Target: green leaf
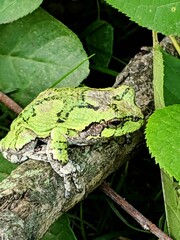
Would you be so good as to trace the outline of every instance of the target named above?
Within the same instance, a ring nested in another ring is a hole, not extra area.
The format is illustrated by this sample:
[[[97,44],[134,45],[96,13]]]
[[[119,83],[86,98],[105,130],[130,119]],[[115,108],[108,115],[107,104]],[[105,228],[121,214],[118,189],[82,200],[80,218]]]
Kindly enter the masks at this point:
[[[6,160],[2,155],[1,153],[0,155],[0,181],[1,181],[7,177],[11,172],[13,170],[17,167],[17,164],[14,164]]]
[[[70,222],[67,214],[63,214],[50,228],[43,238],[41,239],[44,240],[51,240],[49,239],[56,240],[76,240],[76,238],[70,226]]]
[[[180,239],[180,227],[179,229],[180,223],[180,195],[178,192],[178,191],[180,187],[174,180],[174,179],[169,177],[169,175],[168,175],[162,171],[161,170],[162,184],[163,192],[165,201],[164,202],[165,204],[166,218],[168,233],[172,238],[177,240]]]
[[[51,86],[55,82],[60,79],[88,57],[87,56],[81,43],[75,34],[64,25],[43,10],[39,9],[27,16],[12,23],[0,26],[1,41],[0,42],[0,90],[6,92],[18,90],[10,95],[22,106],[27,105],[38,93]],[[57,86],[59,87],[66,86],[76,87],[85,79],[89,72],[89,62],[87,61],[77,69],[60,82]]]
[[[39,7],[43,0],[25,0],[27,1],[21,0],[3,0],[5,1],[1,1],[0,8],[0,24],[5,23],[11,22],[16,20],[32,12]]]
[[[164,62],[164,95],[165,105],[179,104],[180,102],[180,61],[179,59],[171,55],[166,53],[167,52],[162,51]]]
[[[146,129],[146,134],[147,144],[151,153],[155,158],[156,163],[159,163],[160,167],[166,171],[169,175],[173,177],[178,181],[180,181],[180,162],[179,164],[180,156],[180,133],[179,129],[180,123],[180,105],[172,105],[161,109],[157,109],[150,117],[147,124]]]
[[[112,56],[113,46],[113,29],[112,25],[102,20],[97,20],[89,25],[83,34],[86,40],[87,46],[88,49],[90,54],[96,53],[95,54],[93,58],[95,65],[102,67],[108,67],[110,61]]]
[[[108,3],[123,13],[124,13],[131,18],[131,20],[137,23],[142,26],[155,31],[160,32],[166,35],[180,35],[180,1],[176,0],[160,0],[156,1],[146,0],[130,0],[126,1],[122,0],[104,0]]]

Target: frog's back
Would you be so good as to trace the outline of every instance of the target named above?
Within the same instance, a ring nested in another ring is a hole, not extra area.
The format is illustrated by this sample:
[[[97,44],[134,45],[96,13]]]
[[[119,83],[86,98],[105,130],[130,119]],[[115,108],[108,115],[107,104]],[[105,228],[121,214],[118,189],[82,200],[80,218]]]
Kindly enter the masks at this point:
[[[51,101],[56,100],[63,101],[67,104],[73,106],[73,105],[77,105],[78,102],[83,102],[83,92],[87,91],[90,88],[86,87],[83,87],[79,88],[51,88],[46,90],[38,95],[36,99],[30,104],[35,104],[33,103],[37,104]]]
[[[19,125],[20,125],[33,130],[38,134],[40,134],[40,132],[44,132],[49,131],[56,126],[57,123],[61,125],[67,119],[67,115],[72,111],[74,107],[80,106],[84,106],[83,93],[88,88],[52,88],[46,90],[38,95],[20,114],[13,124],[15,129]]]

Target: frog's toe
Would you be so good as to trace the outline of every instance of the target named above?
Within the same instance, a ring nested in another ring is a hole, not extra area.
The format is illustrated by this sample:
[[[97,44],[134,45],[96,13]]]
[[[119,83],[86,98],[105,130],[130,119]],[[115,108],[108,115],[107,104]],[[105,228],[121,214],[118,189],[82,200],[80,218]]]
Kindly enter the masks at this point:
[[[79,181],[81,175],[80,166],[77,164],[76,164],[69,160],[66,164],[63,164],[57,160],[51,160],[50,163],[52,167],[59,176],[62,177],[64,186],[64,196],[67,198],[76,193],[82,192],[85,191],[85,187],[82,183],[82,181]]]

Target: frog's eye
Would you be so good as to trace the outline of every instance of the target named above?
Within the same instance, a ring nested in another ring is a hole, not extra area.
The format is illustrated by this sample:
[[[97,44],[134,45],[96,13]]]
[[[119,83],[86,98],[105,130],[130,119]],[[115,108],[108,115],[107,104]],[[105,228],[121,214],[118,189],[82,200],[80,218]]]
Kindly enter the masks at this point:
[[[110,120],[108,123],[108,125],[111,129],[112,128],[120,127],[123,123],[122,118],[121,120],[117,119],[112,119],[114,120]]]

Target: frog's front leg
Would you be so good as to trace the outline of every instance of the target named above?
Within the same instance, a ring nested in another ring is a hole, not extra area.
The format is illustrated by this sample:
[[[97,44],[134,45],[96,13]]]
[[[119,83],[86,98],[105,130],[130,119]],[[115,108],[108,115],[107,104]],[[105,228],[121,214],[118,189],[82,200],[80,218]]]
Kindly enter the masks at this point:
[[[76,189],[77,192],[80,192],[81,190],[76,179],[80,172],[80,168],[78,164],[70,160],[68,156],[68,146],[67,133],[67,129],[59,128],[54,128],[51,133],[50,140],[48,141],[47,150],[47,154],[48,160],[52,167],[63,179],[65,191],[65,197],[69,198],[73,189]]]
[[[51,132],[49,142],[48,140],[47,150],[47,154],[48,160],[51,164],[51,160],[56,160],[60,162],[58,163],[64,164],[68,162],[67,144],[67,139],[66,137],[67,133],[67,129],[65,128],[53,128]]]

